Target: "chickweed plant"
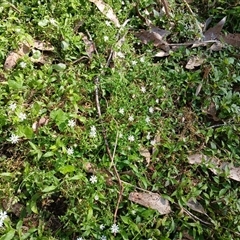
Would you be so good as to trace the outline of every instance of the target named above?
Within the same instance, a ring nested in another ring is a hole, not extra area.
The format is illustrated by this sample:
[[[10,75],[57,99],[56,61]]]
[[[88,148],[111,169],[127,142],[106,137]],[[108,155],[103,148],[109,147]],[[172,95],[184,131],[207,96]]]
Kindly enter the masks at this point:
[[[165,58],[155,59],[153,44],[144,45],[132,34],[145,26],[137,16],[135,1],[105,1],[117,15],[120,22],[129,21],[120,31],[92,2],[86,0],[52,1],[37,0],[9,1],[3,0],[0,6],[0,161],[0,240],[23,239],[59,239],[63,240],[98,239],[163,239],[185,239],[188,235],[195,239],[240,239],[240,216],[239,183],[226,177],[228,173],[215,176],[207,167],[190,165],[187,159],[190,154],[200,151],[238,166],[240,162],[239,136],[240,132],[240,99],[239,95],[240,65],[235,48],[227,47],[219,52],[212,52],[205,48],[191,48],[181,47]],[[198,36],[192,14],[182,5],[169,1],[173,12],[171,23],[166,16],[154,16],[151,11],[158,6],[154,1],[139,1],[138,10],[150,18],[155,25],[161,23],[167,28],[174,23],[172,41],[179,42]],[[136,190],[157,192],[170,201],[172,212],[167,215],[161,215],[155,210],[141,206],[128,200],[129,193]],[[15,51],[25,42],[32,43],[36,40],[50,43],[55,49],[50,52],[33,48],[28,53],[21,56],[14,67],[8,71],[3,68],[5,60],[11,51]],[[206,62],[200,67],[193,70],[184,69],[188,59],[195,55],[204,56]],[[186,206],[190,197],[200,202],[206,214],[195,212]],[[150,161],[146,161],[139,150],[142,146],[151,153]],[[86,39],[95,46],[90,54]],[[111,62],[107,64],[110,51],[114,52]],[[214,106],[216,112],[210,113],[209,106]],[[46,57],[44,62],[31,60]],[[105,145],[113,153],[111,159]],[[121,193],[118,176],[124,189]],[[196,90],[201,84],[201,91],[196,95]],[[191,211],[193,215],[188,215],[183,209]],[[184,29],[184,21],[189,22]],[[100,83],[96,86],[96,77]],[[209,68],[209,74],[204,74]]]

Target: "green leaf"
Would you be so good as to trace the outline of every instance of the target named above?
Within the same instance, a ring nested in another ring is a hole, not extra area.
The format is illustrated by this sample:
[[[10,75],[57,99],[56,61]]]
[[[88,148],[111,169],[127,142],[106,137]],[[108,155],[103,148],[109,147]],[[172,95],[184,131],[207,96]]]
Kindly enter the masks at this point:
[[[79,180],[83,178],[83,174],[79,174],[75,175],[72,177],[67,180]]]
[[[50,113],[50,117],[54,120],[55,120],[58,125],[59,125],[64,122],[68,119],[67,114],[60,109],[56,110],[54,110]]]
[[[90,207],[88,210],[87,219],[88,221],[91,220],[91,219],[93,215],[93,209]]]
[[[62,63],[60,63],[52,65],[52,68],[58,71],[64,71],[66,69],[66,65]]]
[[[0,238],[0,240],[9,240],[13,239],[13,238],[15,235],[15,231],[16,230],[12,229],[11,230]]]
[[[54,155],[54,152],[47,152],[42,156],[45,157],[50,157]]]
[[[58,186],[50,185],[52,186],[48,186],[43,189],[42,192],[47,193],[52,191],[56,189],[57,187]]]
[[[7,177],[13,177],[13,174],[9,172],[4,172],[6,173],[0,173],[0,176]]]
[[[8,84],[10,88],[17,90],[19,90],[23,88],[23,82],[21,82],[23,81],[19,82],[12,80],[8,80]]]
[[[72,165],[65,165],[67,166],[63,166],[58,169],[58,171],[65,175],[67,173],[74,172],[75,171],[75,167]]]

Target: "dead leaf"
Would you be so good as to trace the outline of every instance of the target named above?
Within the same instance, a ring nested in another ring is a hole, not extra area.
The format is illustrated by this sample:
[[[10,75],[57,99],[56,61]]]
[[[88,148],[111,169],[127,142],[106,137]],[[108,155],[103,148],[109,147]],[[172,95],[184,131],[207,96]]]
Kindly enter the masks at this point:
[[[150,163],[151,157],[151,155],[148,149],[143,147],[142,147],[139,149],[140,155],[144,157],[147,163],[147,167]]]
[[[167,214],[171,212],[171,209],[168,200],[167,200],[163,198],[158,194],[156,193],[138,192],[131,192],[129,196],[129,200],[139,204],[145,207],[148,207],[152,209],[156,210],[161,214]]]
[[[114,23],[116,27],[120,27],[121,26],[116,15],[115,14],[113,10],[109,5],[105,3],[101,0],[88,0],[93,3],[94,3],[101,12],[110,20]]]
[[[169,56],[169,52],[166,52],[162,50],[160,51],[153,56],[156,57],[162,57]]]
[[[48,124],[49,120],[49,118],[45,117],[41,117],[39,120],[39,121],[34,122],[32,126],[33,131],[36,132],[37,132],[38,128],[44,126]]]
[[[219,40],[221,40],[226,43],[235,47],[236,47],[240,48],[240,34],[238,33],[232,34],[230,33],[226,35],[221,35]]]
[[[226,21],[226,15],[224,18],[213,27],[208,29],[204,34],[204,41],[213,40],[218,39],[221,33],[223,27]]]
[[[31,48],[30,44],[26,43],[22,43],[17,51],[14,51],[10,52],[5,61],[4,66],[4,70],[10,70],[16,66],[18,60],[22,57],[30,52]]]
[[[200,153],[196,153],[198,154],[194,154],[188,157],[188,162],[191,164],[196,164],[205,163],[209,169],[210,170],[216,175],[223,173],[227,167],[229,169],[229,173],[228,178],[238,181],[240,181],[240,167],[234,167],[233,164],[226,162],[221,162],[221,160],[215,157],[209,157]]]
[[[187,203],[187,206],[191,209],[197,212],[201,213],[205,215],[207,215],[203,207],[196,199],[190,198]]]
[[[152,42],[154,46],[160,48],[166,52],[167,52],[171,49],[170,48],[168,44],[163,38],[167,36],[170,32],[159,28],[157,27],[152,27],[148,30],[143,30],[135,34],[135,36],[139,38],[143,43],[143,44],[147,44]]]
[[[95,51],[95,46],[94,42],[89,40],[87,36],[83,33],[80,33],[80,34],[82,37],[83,41],[85,45],[85,49],[87,54],[90,59],[92,58],[93,54]]]
[[[54,51],[54,47],[50,44],[52,43],[46,42],[45,42],[38,40],[34,40],[33,47],[39,50],[44,51]]]
[[[221,51],[223,47],[223,45],[220,41],[216,41],[215,44],[214,42],[210,48],[211,51]]]
[[[215,121],[219,121],[219,118],[217,116],[217,111],[216,104],[212,101],[211,100],[210,104],[206,110],[204,110],[202,111],[212,117],[213,120]]]
[[[185,67],[190,70],[190,69],[194,69],[194,68],[202,65],[204,61],[204,59],[197,56],[192,56],[194,57],[191,57]]]

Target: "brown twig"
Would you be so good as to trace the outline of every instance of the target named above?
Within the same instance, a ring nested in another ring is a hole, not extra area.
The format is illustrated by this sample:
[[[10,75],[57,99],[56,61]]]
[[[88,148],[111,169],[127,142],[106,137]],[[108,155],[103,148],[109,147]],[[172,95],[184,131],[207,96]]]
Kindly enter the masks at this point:
[[[164,9],[167,16],[170,17],[170,11],[169,4],[167,0],[158,0],[159,4],[161,5],[162,2]]]

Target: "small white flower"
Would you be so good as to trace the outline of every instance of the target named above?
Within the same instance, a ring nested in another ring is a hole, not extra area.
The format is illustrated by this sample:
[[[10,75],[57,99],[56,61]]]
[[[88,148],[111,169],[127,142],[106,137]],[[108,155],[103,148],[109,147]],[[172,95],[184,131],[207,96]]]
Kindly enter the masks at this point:
[[[134,118],[131,114],[128,119],[131,123],[132,122],[134,121]]]
[[[150,117],[148,115],[145,120],[147,124],[148,123],[150,122]]]
[[[109,40],[109,37],[108,36],[104,36],[104,40],[105,42]]]
[[[13,111],[15,110],[17,106],[16,103],[12,103],[9,105],[9,109]]]
[[[18,116],[20,120],[20,121],[24,121],[27,117],[26,114],[21,112]]]
[[[123,138],[123,134],[121,133],[119,133],[119,138]]]
[[[71,119],[68,121],[68,126],[73,128],[76,124],[75,120]]]
[[[111,23],[109,21],[105,21],[105,23],[107,26],[111,26]]]
[[[159,103],[159,99],[156,99],[155,101],[158,105]]]
[[[24,62],[20,62],[19,66],[23,69],[25,68],[27,64]]]
[[[150,240],[152,240],[152,238],[147,239]]]
[[[67,149],[67,155],[73,155],[74,151],[72,147],[71,147]]]
[[[107,237],[103,235],[100,237],[100,240],[107,240]]]
[[[2,211],[1,209],[0,214],[0,221],[4,221],[8,216],[7,217],[7,212],[6,211]]]
[[[150,141],[151,136],[149,131],[146,137],[148,141],[149,139]]]
[[[105,229],[105,225],[101,224],[100,226],[100,230],[104,230]]]
[[[132,135],[131,134],[128,138],[129,141],[132,142],[135,140],[134,136]]]
[[[12,134],[9,140],[12,144],[14,144],[18,143],[19,139],[19,136],[18,136],[14,134]]]
[[[99,196],[97,195],[95,195],[94,198],[95,201],[98,201],[99,200]]]
[[[123,53],[121,52],[116,52],[116,55],[120,58],[124,58],[125,57]]]
[[[146,93],[146,89],[143,85],[141,88],[141,92],[144,93]]]
[[[145,60],[144,57],[141,57],[140,60],[140,62],[144,63]]]
[[[90,177],[90,181],[92,184],[97,183],[97,176],[93,175]]]
[[[119,113],[123,115],[124,114],[124,110],[125,109],[121,108],[119,109]]]
[[[134,67],[137,63],[137,61],[133,60],[132,63],[132,64]]]
[[[95,138],[97,136],[96,127],[95,126],[91,126],[90,130],[90,134],[89,134],[91,138]]]
[[[156,143],[156,142],[157,141],[153,140],[150,142],[153,147]]]
[[[55,19],[51,18],[50,17],[49,21],[52,25],[57,26],[57,21]]]
[[[149,111],[151,114],[154,112],[154,108],[152,107],[151,108],[150,106]]]
[[[111,227],[111,232],[115,234],[119,232],[119,228],[117,224],[113,224]]]
[[[79,237],[75,240],[83,240],[83,238],[81,237]]]

